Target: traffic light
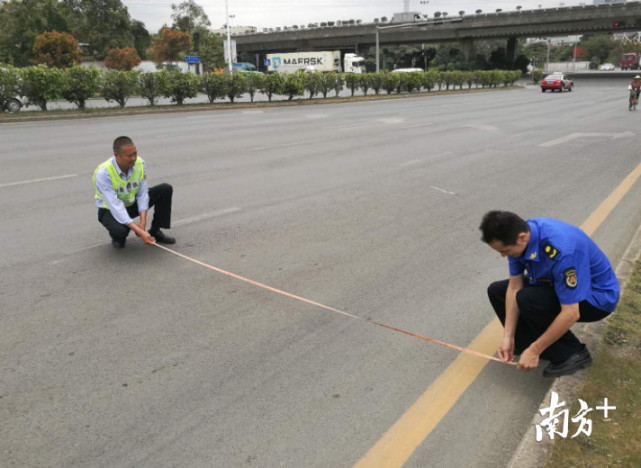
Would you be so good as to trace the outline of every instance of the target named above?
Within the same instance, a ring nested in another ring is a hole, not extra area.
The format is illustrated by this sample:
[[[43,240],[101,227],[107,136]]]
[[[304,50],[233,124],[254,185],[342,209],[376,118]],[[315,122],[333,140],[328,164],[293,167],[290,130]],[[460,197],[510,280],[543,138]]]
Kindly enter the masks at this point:
[[[613,23],[613,28],[619,28],[625,26],[625,22],[621,21],[616,21],[614,22]]]

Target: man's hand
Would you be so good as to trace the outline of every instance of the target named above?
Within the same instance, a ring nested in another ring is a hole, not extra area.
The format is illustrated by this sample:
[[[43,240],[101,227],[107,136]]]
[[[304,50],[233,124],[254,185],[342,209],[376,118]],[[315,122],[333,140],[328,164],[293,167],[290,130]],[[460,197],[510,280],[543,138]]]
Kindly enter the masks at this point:
[[[497,351],[498,357],[503,361],[508,362],[512,362],[514,355],[514,337],[504,337],[501,345]]]
[[[148,232],[143,230],[138,234],[139,236],[145,244],[152,245],[156,243],[155,238],[148,233]]]
[[[526,372],[531,370],[537,367],[539,363],[539,354],[537,353],[529,347],[521,354],[521,356],[517,366],[517,370]]]
[[[138,225],[132,222],[132,223],[128,225],[129,228],[134,231],[137,236],[140,237],[145,244],[152,245],[156,242],[154,237],[152,236]]]

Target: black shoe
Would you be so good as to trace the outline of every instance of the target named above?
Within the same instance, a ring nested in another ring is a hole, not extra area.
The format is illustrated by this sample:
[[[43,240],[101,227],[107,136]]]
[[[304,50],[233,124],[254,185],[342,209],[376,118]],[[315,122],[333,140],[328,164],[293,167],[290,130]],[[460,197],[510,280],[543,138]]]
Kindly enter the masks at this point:
[[[117,249],[121,249],[125,247],[125,240],[121,241],[117,241],[112,239],[112,246]]]
[[[552,362],[544,369],[543,374],[544,377],[558,377],[566,375],[571,375],[579,370],[584,369],[590,366],[593,361],[587,348],[583,344],[583,349],[571,355],[569,358],[562,362],[554,365]]]
[[[159,230],[151,231],[148,233],[153,236],[155,238],[156,242],[163,244],[175,244],[176,240],[176,239],[170,236],[165,235],[163,232],[158,229]]]

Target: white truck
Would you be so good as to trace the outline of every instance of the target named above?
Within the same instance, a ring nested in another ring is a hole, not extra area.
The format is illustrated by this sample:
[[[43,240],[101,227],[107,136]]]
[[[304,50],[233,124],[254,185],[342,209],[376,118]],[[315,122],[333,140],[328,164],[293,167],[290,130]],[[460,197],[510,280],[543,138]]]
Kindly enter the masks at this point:
[[[341,51],[318,51],[316,52],[302,52],[280,53],[267,54],[265,62],[267,66],[268,72],[293,73],[297,71],[322,72],[330,72],[363,73],[364,69],[362,63],[365,59],[353,53],[345,53],[343,61],[343,67],[341,67]]]

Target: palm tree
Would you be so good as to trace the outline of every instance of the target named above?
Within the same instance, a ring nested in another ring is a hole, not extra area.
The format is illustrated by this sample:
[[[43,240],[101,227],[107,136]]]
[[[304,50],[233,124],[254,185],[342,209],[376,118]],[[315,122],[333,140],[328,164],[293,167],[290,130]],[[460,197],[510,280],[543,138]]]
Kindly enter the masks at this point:
[[[462,18],[463,15],[464,17],[465,11],[461,10],[460,12],[459,10],[459,14]]]
[[[475,13],[477,14],[481,14],[482,12],[482,10],[481,9],[477,9]]]
[[[520,12],[520,11],[522,8],[522,6],[518,5],[517,7],[516,5],[516,10]]]

